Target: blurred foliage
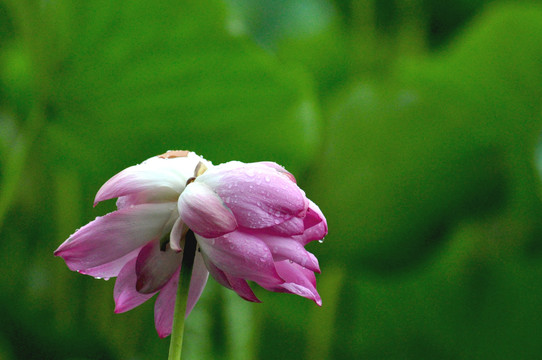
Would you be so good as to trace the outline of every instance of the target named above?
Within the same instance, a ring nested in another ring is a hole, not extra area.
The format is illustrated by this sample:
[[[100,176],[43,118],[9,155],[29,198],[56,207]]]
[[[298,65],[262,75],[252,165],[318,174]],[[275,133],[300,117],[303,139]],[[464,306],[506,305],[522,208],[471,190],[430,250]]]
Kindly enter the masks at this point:
[[[542,4],[538,1],[461,1],[280,0],[126,1],[0,0],[0,232],[1,292],[0,359],[139,359],[165,358],[169,341],[158,339],[153,326],[153,300],[123,315],[113,315],[112,282],[99,281],[70,272],[51,252],[77,228],[114,207],[112,202],[92,209],[93,196],[102,183],[121,169],[169,149],[190,149],[218,163],[234,159],[245,161],[274,160],[286,166],[328,217],[330,232],[324,244],[308,245],[322,262],[317,284],[325,305],[320,309],[302,298],[254,289],[265,304],[249,304],[211,281],[187,323],[186,359],[530,359],[539,357],[542,297],[542,203],[540,179],[542,172]]]

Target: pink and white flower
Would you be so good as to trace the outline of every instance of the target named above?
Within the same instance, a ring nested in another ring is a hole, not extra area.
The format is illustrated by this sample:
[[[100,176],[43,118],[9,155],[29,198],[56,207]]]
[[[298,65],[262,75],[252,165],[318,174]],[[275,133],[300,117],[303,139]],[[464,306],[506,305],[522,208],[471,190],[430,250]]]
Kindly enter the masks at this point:
[[[297,185],[293,176],[278,164],[270,162],[246,163],[234,161],[215,166],[192,151],[170,151],[165,154],[151,158],[141,164],[125,169],[106,182],[97,193],[94,205],[108,199],[117,198],[117,210],[93,221],[76,231],[55,251],[55,255],[62,257],[71,270],[100,278],[117,277],[114,290],[115,312],[120,313],[133,309],[158,293],[155,305],[155,327],[162,338],[171,333],[176,292],[183,256],[184,236],[190,229],[195,235],[197,247],[187,303],[187,316],[201,295],[209,274],[222,285],[233,290],[245,300],[260,302],[246,281],[253,281],[269,291],[293,293],[308,298],[321,305],[321,299],[316,289],[315,272],[321,272],[316,257],[305,249],[306,243],[322,239],[327,233],[327,224],[324,216],[316,204],[309,200]]]

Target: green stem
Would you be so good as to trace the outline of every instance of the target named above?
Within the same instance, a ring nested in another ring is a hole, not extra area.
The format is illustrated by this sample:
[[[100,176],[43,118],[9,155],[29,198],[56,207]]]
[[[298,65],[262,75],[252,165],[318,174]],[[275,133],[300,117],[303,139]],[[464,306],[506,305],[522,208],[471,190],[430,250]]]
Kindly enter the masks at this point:
[[[196,240],[193,232],[191,230],[186,233],[182,265],[179,280],[178,290],[176,298],[172,331],[171,336],[168,360],[180,360],[182,352],[183,339],[185,318],[187,301],[196,247]]]

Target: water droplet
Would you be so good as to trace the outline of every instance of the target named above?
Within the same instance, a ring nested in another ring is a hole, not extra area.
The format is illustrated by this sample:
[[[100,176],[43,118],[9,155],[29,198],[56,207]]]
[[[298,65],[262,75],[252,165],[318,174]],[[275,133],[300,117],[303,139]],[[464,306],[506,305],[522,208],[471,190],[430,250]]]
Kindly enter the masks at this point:
[[[324,241],[324,239],[322,239],[318,240],[319,243],[323,243]]]
[[[102,279],[106,281],[110,280],[110,277],[105,277]]]
[[[97,277],[93,277],[98,280],[102,279],[103,278],[96,276]]]
[[[260,257],[260,261],[263,262],[267,261],[266,260],[266,258],[264,257]]]
[[[280,224],[280,220],[279,219],[275,219],[274,222],[276,225]]]
[[[262,207],[262,203],[259,201],[258,200],[257,205],[258,207]]]
[[[266,182],[270,182],[270,180],[271,180],[269,176],[265,176],[265,180]]]
[[[293,260],[290,259],[288,260],[290,264],[293,264]]]

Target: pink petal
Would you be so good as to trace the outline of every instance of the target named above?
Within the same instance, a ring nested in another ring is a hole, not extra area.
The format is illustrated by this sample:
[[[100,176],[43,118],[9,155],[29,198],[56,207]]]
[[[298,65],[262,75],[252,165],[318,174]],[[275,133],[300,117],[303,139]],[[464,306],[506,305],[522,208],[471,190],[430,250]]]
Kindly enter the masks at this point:
[[[323,222],[308,229],[301,235],[295,235],[291,237],[303,245],[305,245],[312,241],[317,240],[322,240],[327,233],[327,225]]]
[[[274,169],[268,166],[260,164],[245,164],[238,162],[221,164],[210,169],[196,179],[195,183],[201,182],[206,184],[217,193],[231,210],[235,216],[239,225],[248,228],[262,228],[277,225],[293,217],[304,217],[308,204],[303,192],[287,177],[282,175]]]
[[[328,234],[328,229],[327,222],[323,214],[316,204],[309,200],[309,207],[306,215],[304,219],[305,232],[301,235],[297,236],[293,236],[293,238],[300,242],[303,245],[315,240],[321,240]]]
[[[298,235],[302,235],[305,231],[305,222],[303,218],[294,217],[281,223],[270,227],[261,229],[264,232],[275,235],[287,236]]]
[[[54,254],[63,258],[71,270],[84,270],[102,265],[121,258],[132,251],[157,237],[161,237],[165,227],[175,209],[175,203],[167,204],[143,204],[122,209],[97,218],[77,231],[56,250]]]
[[[170,280],[172,276],[181,265],[182,259],[182,254],[171,250],[167,244],[164,252],[161,249],[160,239],[155,239],[144,246],[137,257],[136,266],[137,281],[136,286],[137,291],[144,294],[153,293],[157,291],[165,285]]]
[[[325,231],[324,237],[326,235],[328,230],[327,226],[327,222],[322,212],[318,206],[313,202],[309,199],[309,206],[306,215],[304,219],[306,229],[317,225],[323,222]]]
[[[222,271],[218,268],[203,254],[203,258],[208,269],[212,277],[219,283],[226,288],[234,290],[239,296],[248,301],[255,302],[261,302],[255,295],[245,280],[240,278],[229,276]]]
[[[79,271],[82,274],[103,278],[105,279],[118,276],[119,273],[124,266],[130,261],[136,258],[141,248],[137,248],[124,256],[120,258],[104,264],[91,268]]]
[[[266,243],[273,255],[274,261],[290,260],[312,271],[320,272],[318,261],[314,255],[310,253],[297,241],[291,238],[263,234],[259,234],[258,237]]]
[[[271,252],[267,246],[263,241],[252,235],[240,231],[236,231],[214,239],[206,239],[196,234],[196,238],[201,249],[211,262],[217,267],[229,276],[231,276],[253,281],[262,281],[275,284],[279,284],[283,282],[276,272]]]
[[[178,270],[160,291],[155,303],[154,311],[155,325],[159,337],[164,338],[171,334],[173,321],[175,304],[177,289],[179,281],[179,276],[180,270]]]
[[[295,177],[282,166],[274,162],[267,161],[263,161],[261,162],[257,162],[252,164],[261,164],[270,167],[274,169],[280,173],[285,176],[291,181],[295,183],[296,183],[296,181]]]
[[[212,277],[220,284],[225,287],[229,289],[233,289],[225,273],[214,265],[210,259],[204,254],[206,253],[201,253],[207,268]]]
[[[177,251],[182,251],[181,244],[180,242],[183,235],[183,231],[185,230],[186,226],[180,217],[175,221],[175,222],[172,228],[172,230],[170,234],[170,246],[172,250]]]
[[[206,161],[193,153],[189,153],[187,157],[179,157],[166,159],[159,157],[154,157],[147,160],[139,165],[132,166],[120,172],[105,183],[98,192],[95,199],[94,205],[101,201],[113,198],[136,194],[140,194],[139,199],[132,197],[131,204],[147,202],[174,201],[183,190],[188,179],[194,175],[194,170],[199,161]]]
[[[178,208],[182,221],[191,229],[196,233],[207,238],[212,238],[220,236],[233,231],[237,228],[237,222],[231,210],[227,207],[219,196],[204,183],[194,182],[187,186],[181,195],[178,202]]]
[[[192,310],[199,299],[207,282],[209,272],[206,267],[202,256],[200,252],[196,252],[191,278],[190,287],[187,301],[186,316],[188,316]]]
[[[242,298],[248,301],[260,303],[261,302],[256,296],[248,284],[246,280],[239,278],[234,277],[226,275],[233,290]]]
[[[155,326],[158,333],[161,338],[167,337],[171,334],[172,328],[177,290],[179,283],[180,268],[160,291],[155,304]],[[208,273],[200,253],[196,253],[187,302],[187,306],[185,315],[187,317],[199,299],[207,281]]]
[[[118,275],[118,277],[115,283],[114,291],[115,313],[120,313],[128,311],[140,305],[152,297],[155,293],[145,294],[139,293],[136,289],[136,283],[137,279],[135,269],[136,258],[134,258],[125,265]]]
[[[315,276],[313,272],[295,263],[292,263],[288,261],[282,261],[274,263],[279,274],[285,281],[285,283],[275,286],[270,286],[267,284],[260,283],[261,286],[271,291],[282,292],[286,292],[301,296],[313,300],[317,305],[321,306],[322,302],[319,294],[316,289],[316,283]]]

